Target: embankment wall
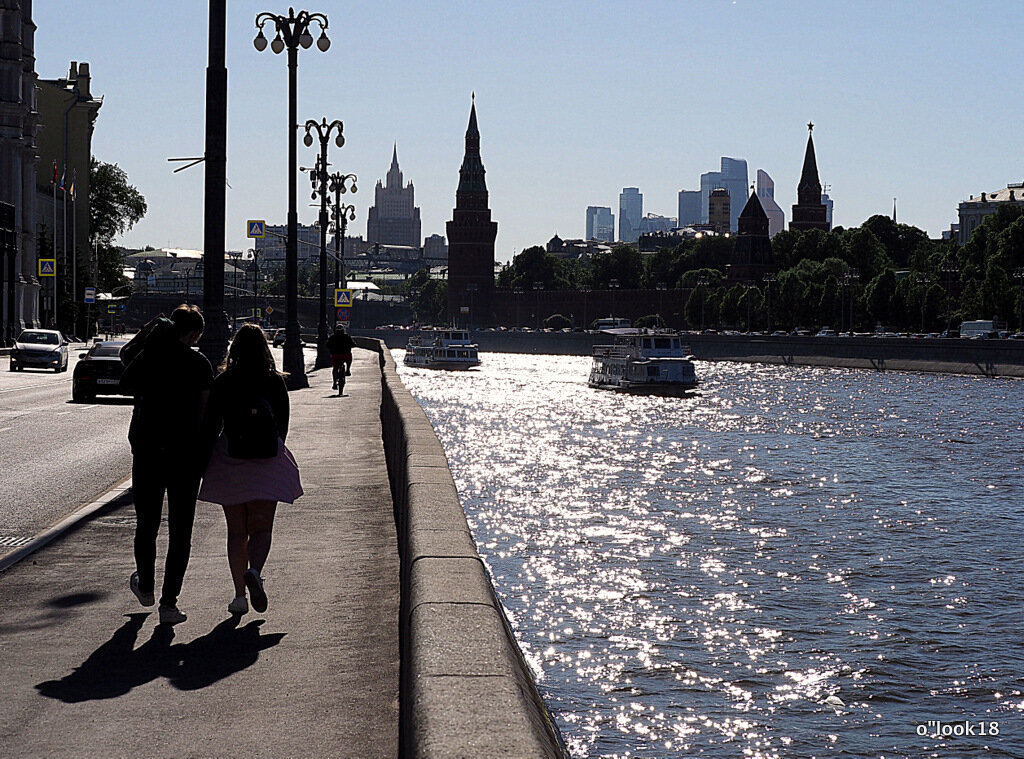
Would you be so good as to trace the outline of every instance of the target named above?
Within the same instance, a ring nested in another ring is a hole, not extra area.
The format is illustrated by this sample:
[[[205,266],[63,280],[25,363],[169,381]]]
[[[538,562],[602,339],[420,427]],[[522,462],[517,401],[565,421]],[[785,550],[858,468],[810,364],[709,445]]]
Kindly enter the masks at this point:
[[[398,377],[393,357],[380,340],[356,336],[356,345],[379,354],[382,377],[382,431],[400,543],[402,577],[401,638],[401,755],[416,757],[567,757],[564,744],[518,646],[471,535],[442,446],[422,410]]]

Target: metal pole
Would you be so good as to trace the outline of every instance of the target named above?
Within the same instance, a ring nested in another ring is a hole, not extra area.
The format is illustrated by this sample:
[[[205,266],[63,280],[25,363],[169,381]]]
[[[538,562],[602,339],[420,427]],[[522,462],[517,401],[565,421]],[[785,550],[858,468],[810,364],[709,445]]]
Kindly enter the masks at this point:
[[[288,203],[285,277],[286,281],[286,336],[284,346],[284,368],[288,375],[288,385],[290,389],[308,388],[308,380],[305,373],[297,311],[297,190],[296,183],[297,161],[297,41],[291,40],[288,48],[289,95],[288,150]]]
[[[331,365],[331,359],[327,344],[328,336],[327,313],[327,230],[328,223],[327,202],[327,153],[328,133],[321,136],[320,172],[318,176],[320,199],[320,213],[319,217],[320,227],[319,316],[316,366],[321,369]]]

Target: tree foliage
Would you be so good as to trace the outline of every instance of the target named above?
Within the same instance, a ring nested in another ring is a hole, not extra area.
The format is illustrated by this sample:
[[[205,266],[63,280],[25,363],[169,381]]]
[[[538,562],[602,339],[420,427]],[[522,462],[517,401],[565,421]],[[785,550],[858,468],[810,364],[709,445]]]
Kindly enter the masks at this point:
[[[147,204],[141,193],[129,183],[127,175],[118,165],[102,162],[92,157],[90,163],[89,194],[90,224],[90,244],[98,253],[98,285],[101,289],[110,290],[125,282],[121,271],[122,261],[114,249],[114,239],[130,230],[147,213]]]

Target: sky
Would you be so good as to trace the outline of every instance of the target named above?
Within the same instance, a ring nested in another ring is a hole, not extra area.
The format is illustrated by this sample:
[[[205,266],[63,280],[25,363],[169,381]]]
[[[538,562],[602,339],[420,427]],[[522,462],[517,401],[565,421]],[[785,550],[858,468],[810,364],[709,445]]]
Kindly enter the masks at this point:
[[[299,51],[298,120],[343,120],[346,145],[329,149],[333,169],[358,174],[357,215],[348,232],[364,236],[375,183],[386,176],[395,143],[405,181],[413,182],[424,235],[443,234],[452,215],[472,92],[476,105],[499,262],[552,237],[584,237],[586,206],[611,206],[618,224],[618,195],[623,187],[640,187],[646,212],[675,217],[679,189],[699,189],[700,174],[718,170],[721,155],[746,159],[751,183],[760,167],[770,174],[788,226],[811,120],[820,178],[834,201],[834,225],[857,226],[874,214],[891,214],[896,197],[899,219],[937,237],[955,221],[958,202],[1024,180],[1024,133],[1018,120],[1024,72],[1013,55],[1024,29],[1024,5],[1017,0],[972,2],[937,0],[795,0],[475,1],[395,0],[388,2],[322,0],[299,8],[328,15],[331,48]],[[203,247],[203,165],[175,174],[167,158],[203,155],[209,10],[206,2],[34,2],[37,75],[44,79],[66,76],[70,61],[90,62],[93,93],[104,97],[93,136],[93,155],[123,168],[148,202],[148,214],[118,242],[129,247]],[[246,219],[285,224],[287,209],[287,57],[253,48],[256,13],[287,13],[288,6],[228,0],[227,37],[228,97],[227,250],[247,250]],[[299,222],[311,224],[317,218],[305,173],[299,175]],[[300,133],[298,165],[312,166],[318,147],[304,148]]]

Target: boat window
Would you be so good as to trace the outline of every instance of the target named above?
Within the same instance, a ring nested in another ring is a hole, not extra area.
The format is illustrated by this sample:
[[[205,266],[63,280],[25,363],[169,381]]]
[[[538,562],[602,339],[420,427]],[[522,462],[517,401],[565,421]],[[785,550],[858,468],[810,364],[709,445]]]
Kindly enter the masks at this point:
[[[656,365],[647,365],[647,375],[650,377],[655,377],[659,376],[659,367]]]
[[[669,349],[672,344],[672,340],[669,338],[655,338],[654,343],[655,348],[660,349]]]

